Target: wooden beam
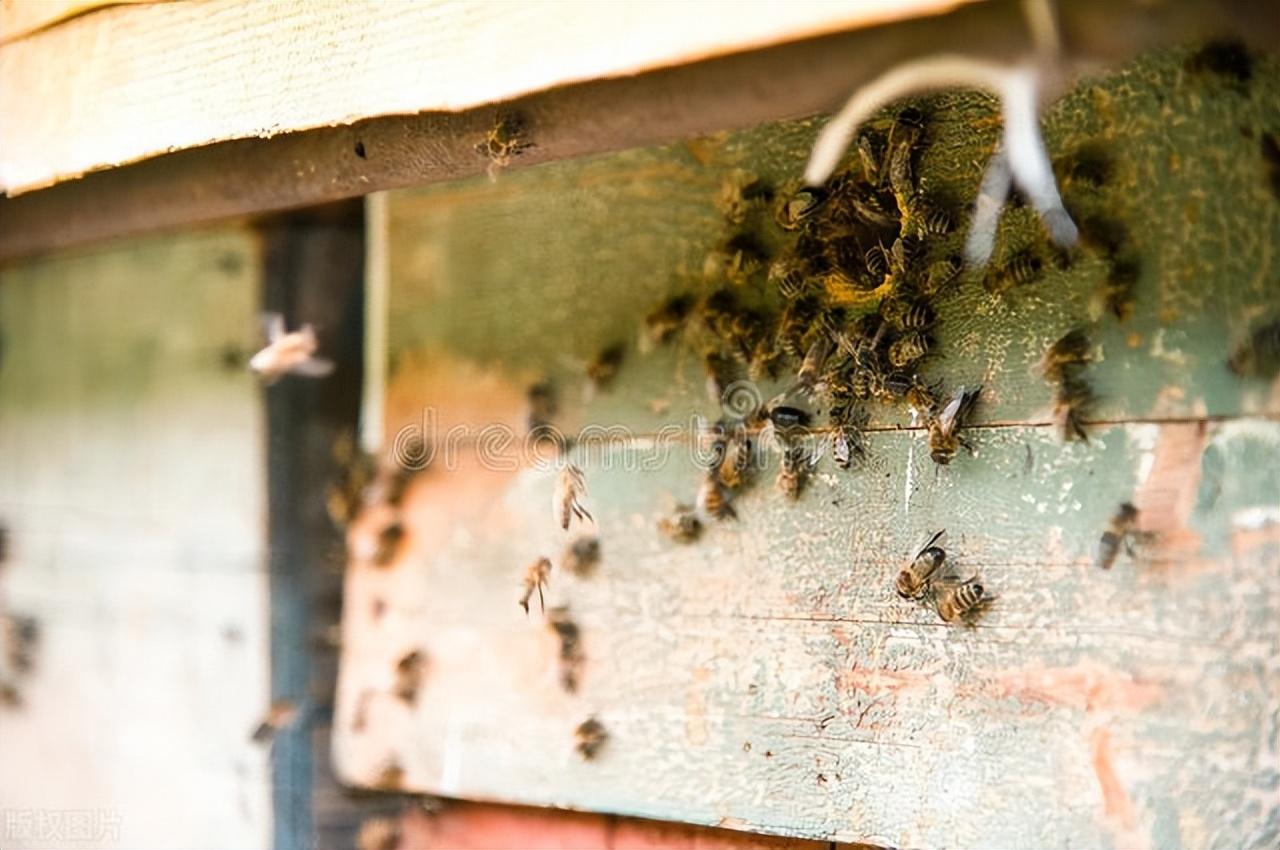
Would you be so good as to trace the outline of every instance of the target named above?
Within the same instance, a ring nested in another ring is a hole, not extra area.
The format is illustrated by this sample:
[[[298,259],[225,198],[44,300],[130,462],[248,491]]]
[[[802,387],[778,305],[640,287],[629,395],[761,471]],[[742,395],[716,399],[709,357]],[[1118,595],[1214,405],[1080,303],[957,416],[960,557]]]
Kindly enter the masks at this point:
[[[285,134],[269,140],[245,139],[182,151],[0,201],[0,262],[62,247],[161,228],[296,207],[484,172],[487,162],[473,150],[495,120],[493,107],[455,113],[367,119],[348,126]],[[508,106],[527,117],[534,147],[512,164],[519,167],[575,156],[655,143],[832,109],[857,85],[896,62],[927,53],[957,49],[996,56],[1018,53],[1026,41],[1016,3],[996,0],[961,7],[945,15],[777,46],[621,78],[573,85],[519,99]],[[1148,44],[1173,42],[1221,32],[1241,32],[1264,44],[1276,44],[1280,25],[1265,2],[1150,4],[1086,0],[1065,5],[1063,27],[1069,44],[1093,58],[1121,60]]]
[[[14,195],[107,167],[115,167],[160,154],[238,138],[267,137],[385,115],[461,111],[576,82],[629,75],[721,55],[946,10],[959,0],[838,0],[731,6],[718,2],[655,5],[639,2],[487,4],[442,0],[408,3],[356,2],[316,4],[300,0],[247,4],[231,0],[202,1],[109,8],[0,47],[0,109],[9,128],[0,158],[0,188]]]

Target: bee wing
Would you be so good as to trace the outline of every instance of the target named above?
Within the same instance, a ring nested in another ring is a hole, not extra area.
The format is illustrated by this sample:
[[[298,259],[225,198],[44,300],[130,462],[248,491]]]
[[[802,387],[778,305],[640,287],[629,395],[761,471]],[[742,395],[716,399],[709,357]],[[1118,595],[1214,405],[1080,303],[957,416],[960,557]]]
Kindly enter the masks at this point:
[[[934,534],[921,548],[914,557],[912,561],[918,560],[921,555],[938,541],[945,533],[945,529],[943,529]]]
[[[945,436],[949,436],[954,430],[964,403],[965,391],[961,388],[949,401],[936,420],[939,431]]]
[[[284,319],[281,313],[265,313],[262,317],[265,332],[269,342],[275,342],[283,337],[286,333]]]

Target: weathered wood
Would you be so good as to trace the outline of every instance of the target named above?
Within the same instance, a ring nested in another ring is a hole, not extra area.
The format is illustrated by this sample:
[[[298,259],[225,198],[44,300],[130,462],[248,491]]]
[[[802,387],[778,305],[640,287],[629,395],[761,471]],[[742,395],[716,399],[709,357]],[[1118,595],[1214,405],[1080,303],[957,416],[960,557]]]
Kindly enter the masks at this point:
[[[296,0],[259,4],[207,0],[197,3],[165,3],[107,9],[0,47],[0,110],[10,128],[0,163],[0,188],[14,195],[106,167],[215,142],[337,125],[382,115],[466,110],[571,83],[620,76],[902,18],[945,11],[960,0],[830,2],[804,0],[779,6],[747,5],[729,14],[723,5],[476,4],[443,0],[405,4],[369,2],[316,4]]]
[[[353,197],[373,191],[479,174],[487,164],[473,149],[495,119],[493,108],[456,113],[368,119],[348,126],[282,134],[268,141],[245,139],[181,151],[12,198],[0,198],[0,261],[109,237]],[[792,43],[627,77],[587,82],[522,98],[507,105],[528,118],[534,147],[513,162],[517,166],[659,142],[828,110],[858,85],[898,61],[963,46],[966,51],[997,57],[1023,52],[1026,30],[1015,2],[966,4],[946,15]],[[1131,4],[1092,0],[1063,5],[1063,31],[1074,54],[1102,60],[1126,59],[1145,46],[1180,42],[1233,32],[1263,45],[1280,42],[1280,23],[1267,2]],[[98,127],[81,138],[96,138]]]
[[[257,385],[242,362],[258,341],[257,314],[261,269],[256,241],[244,230],[223,228],[25,264],[0,272],[0,519],[9,529],[11,560],[0,566],[0,609],[36,616],[41,634],[33,672],[19,680],[23,708],[0,707],[0,798],[4,804],[4,846],[264,846],[271,832],[270,781],[266,752],[248,738],[269,702],[263,421]]]
[[[157,2],[161,0],[8,0],[0,5],[0,45],[10,42],[77,16],[106,6],[145,2]]]
[[[632,342],[644,312],[670,291],[707,291],[701,260],[726,231],[712,203],[724,174],[740,166],[779,182],[796,174],[817,124],[798,122],[473,181],[388,196],[389,359],[385,447],[426,426],[440,453],[411,487],[401,514],[408,535],[392,567],[371,563],[377,533],[396,513],[379,504],[352,529],[334,759],[351,782],[376,785],[395,764],[408,790],[666,818],[789,835],[907,846],[1049,846],[1068,836],[1084,846],[1269,846],[1276,839],[1280,653],[1279,387],[1272,381],[1232,377],[1223,362],[1247,326],[1274,310],[1280,210],[1263,177],[1257,136],[1280,124],[1280,65],[1259,56],[1249,88],[1183,72],[1186,52],[1152,56],[1076,88],[1045,117],[1053,155],[1096,141],[1110,154],[1114,175],[1102,189],[1066,188],[1075,212],[1104,211],[1124,221],[1141,264],[1134,315],[1123,324],[1093,308],[1103,263],[1090,253],[999,299],[971,279],[940,305],[940,354],[927,369],[949,386],[985,382],[974,450],[940,471],[929,461],[924,434],[895,410],[876,410],[865,468],[842,473],[826,457],[797,505],[773,490],[774,462],[736,503],[739,521],[715,524],[689,547],[662,539],[654,523],[678,502],[692,501],[700,476],[684,431],[648,439],[700,413],[714,418],[695,356],[677,346],[641,356]],[[623,426],[633,437],[609,450],[579,446],[604,555],[592,577],[563,571],[565,537],[548,517],[555,471],[484,449],[480,427],[499,422],[522,434],[527,385],[549,375],[560,389],[559,426]],[[933,192],[970,199],[996,130],[991,103],[965,94],[937,98],[923,174]],[[978,574],[997,599],[973,628],[947,626],[929,608],[897,598],[892,577],[931,533],[941,529],[959,575]],[[1052,339],[1082,324],[1104,355],[1087,373],[1101,395],[1088,443],[1062,445],[1048,421],[1049,389],[1032,367]],[[515,605],[524,566],[541,554],[556,560],[547,604],[568,604],[587,656],[576,695],[560,689],[557,640],[536,608],[527,619]],[[1123,500],[1134,500],[1156,541],[1104,572],[1091,564],[1100,533]],[[582,399],[584,361],[619,339],[630,347],[613,387]],[[412,704],[391,694],[396,661],[416,649],[429,659],[425,684]],[[573,727],[595,714],[611,736],[598,759],[583,763],[573,751]],[[1034,241],[1038,227],[1027,210],[1010,211],[1000,238],[1002,254]],[[472,428],[447,456],[445,434],[458,423]]]

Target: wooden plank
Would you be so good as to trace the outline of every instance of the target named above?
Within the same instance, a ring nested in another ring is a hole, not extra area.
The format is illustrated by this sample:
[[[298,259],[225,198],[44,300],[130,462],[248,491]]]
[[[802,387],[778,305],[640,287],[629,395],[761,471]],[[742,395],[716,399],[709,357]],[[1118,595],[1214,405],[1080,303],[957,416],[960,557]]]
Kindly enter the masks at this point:
[[[32,672],[18,679],[23,707],[0,706],[0,794],[5,812],[4,847],[99,845],[264,847],[271,829],[268,754],[248,739],[269,701],[263,420],[257,384],[244,368],[242,356],[256,345],[261,269],[256,241],[243,229],[225,228],[29,263],[0,272],[0,519],[9,529],[11,560],[0,569],[0,610],[36,617],[41,634]]]
[[[632,74],[753,48],[947,10],[958,0],[831,2],[808,0],[778,6],[750,5],[730,11],[722,2],[666,6],[636,3],[488,5],[442,0],[410,4],[366,2],[320,5],[294,0],[264,4],[205,0],[197,2],[111,8],[0,47],[0,112],[12,128],[0,161],[0,188],[14,195],[98,169],[214,142],[337,125],[381,115],[468,109],[575,82]]]
[[[487,165],[473,150],[495,118],[492,107],[457,113],[368,119],[349,126],[283,134],[268,140],[245,139],[184,150],[13,198],[0,198],[0,261],[109,237],[331,201],[386,189],[479,174]],[[970,52],[996,57],[1021,53],[1025,30],[1015,2],[965,4],[949,14],[740,53],[640,75],[577,84],[529,96],[508,105],[528,118],[534,147],[516,160],[516,166],[649,144],[829,110],[853,88],[897,62],[963,45]],[[1266,2],[1119,5],[1103,0],[1084,0],[1063,7],[1063,30],[1074,51],[1102,61],[1128,58],[1147,44],[1189,42],[1230,32],[1267,46],[1280,39],[1280,21]]]
[[[10,42],[74,17],[108,6],[144,2],[157,2],[161,0],[4,0],[0,5],[0,45]]]
[[[715,524],[692,546],[669,543],[653,527],[677,502],[691,501],[701,475],[689,452],[691,417],[711,415],[695,358],[675,346],[641,356],[632,342],[640,317],[669,291],[707,291],[701,260],[726,231],[712,203],[725,173],[742,166],[778,182],[796,174],[816,123],[789,122],[659,149],[637,151],[388,196],[389,355],[384,448],[423,427],[439,452],[399,509],[376,505],[351,529],[334,755],[339,772],[356,785],[385,784],[393,765],[405,790],[661,818],[795,836],[902,846],[1048,846],[1067,834],[1084,846],[1270,846],[1277,817],[1276,684],[1280,679],[1279,384],[1229,375],[1224,360],[1246,327],[1273,314],[1279,220],[1258,153],[1258,133],[1280,124],[1280,65],[1258,58],[1249,88],[1184,71],[1187,51],[1155,54],[1077,87],[1045,116],[1053,155],[1101,142],[1114,172],[1102,189],[1068,188],[1067,204],[1078,213],[1106,211],[1124,221],[1141,265],[1134,313],[1124,324],[1091,305],[1106,270],[1095,254],[1000,298],[970,280],[940,306],[940,352],[927,373],[949,385],[986,383],[972,455],[936,470],[921,431],[892,410],[876,410],[865,468],[842,473],[825,457],[799,504],[789,504],[771,487],[776,458],[736,503],[739,521]],[[608,448],[579,447],[604,555],[594,576],[573,577],[562,569],[566,539],[546,516],[555,471],[482,442],[478,428],[496,423],[522,434],[526,387],[549,374],[560,388],[559,426],[618,426],[632,436]],[[942,528],[958,570],[978,574],[998,599],[974,628],[955,628],[892,592],[893,575],[930,534]],[[933,192],[970,199],[995,132],[991,103],[957,94],[931,101],[933,141],[922,172]],[[1062,444],[1047,420],[1048,389],[1031,367],[1055,337],[1082,324],[1104,354],[1087,372],[1101,396],[1088,443]],[[568,604],[587,655],[576,694],[558,685],[558,641],[536,610],[527,620],[514,605],[523,566],[541,554],[556,560],[548,604]],[[1091,566],[1100,533],[1120,502],[1132,499],[1158,541],[1107,572]],[[618,339],[630,345],[613,388],[582,399],[583,361]],[[415,649],[428,659],[425,682],[412,703],[393,695],[396,662]],[[573,727],[593,714],[609,729],[607,748],[591,763],[573,753]],[[1026,210],[1010,211],[1000,238],[1003,253],[1031,243],[1038,227]],[[407,535],[391,567],[370,562],[380,529],[398,516]],[[451,426],[472,428],[446,454]]]

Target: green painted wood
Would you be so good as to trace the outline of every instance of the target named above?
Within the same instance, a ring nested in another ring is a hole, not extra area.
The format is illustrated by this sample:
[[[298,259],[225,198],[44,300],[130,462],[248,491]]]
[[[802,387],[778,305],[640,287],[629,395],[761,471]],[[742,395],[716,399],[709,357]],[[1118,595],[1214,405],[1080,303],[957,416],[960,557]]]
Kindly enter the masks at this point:
[[[415,480],[400,512],[407,540],[389,568],[366,559],[394,509],[377,504],[352,528],[334,755],[339,771],[354,784],[373,785],[395,764],[407,789],[448,795],[618,812],[777,833],[901,846],[1268,846],[1276,841],[1280,670],[1280,394],[1267,379],[1237,380],[1223,365],[1234,340],[1276,308],[1280,205],[1267,187],[1258,136],[1280,125],[1280,64],[1259,57],[1248,89],[1183,70],[1186,53],[1167,53],[1080,84],[1046,113],[1046,133],[1054,156],[1101,138],[1112,155],[1114,177],[1100,190],[1068,186],[1068,206],[1124,219],[1141,262],[1134,315],[1122,324],[1092,303],[1106,268],[1094,255],[997,300],[971,279],[940,306],[940,347],[927,373],[951,386],[983,381],[988,389],[972,433],[976,450],[938,471],[904,410],[876,408],[866,465],[842,472],[824,457],[797,504],[774,490],[771,465],[735,503],[739,516],[684,547],[658,535],[657,518],[694,497],[700,477],[682,431],[656,442],[668,452],[645,464],[646,437],[604,453],[578,448],[605,556],[593,577],[569,577],[560,554],[570,540],[551,523],[552,470],[499,463],[467,444]],[[544,166],[483,180],[393,194],[388,198],[389,338],[388,441],[433,410],[439,424],[523,423],[527,383],[548,374],[561,390],[560,426],[624,426],[640,436],[718,412],[707,402],[697,358],[682,345],[638,354],[639,319],[670,291],[703,291],[702,258],[726,232],[713,201],[725,174],[742,166],[780,183],[798,173],[819,121],[801,121],[680,145]],[[923,174],[935,191],[969,200],[996,132],[992,102],[970,95],[940,96]],[[940,528],[961,576],[977,573],[997,598],[973,627],[955,627],[893,593],[893,575]],[[1050,390],[1033,367],[1050,341],[1084,324],[1102,354],[1087,373],[1101,397],[1089,443],[1061,444],[1049,423]],[[569,605],[587,658],[577,694],[558,686],[558,641],[536,612],[527,620],[516,605],[523,567],[541,554],[555,559],[549,603]],[[1106,572],[1091,565],[1098,538],[1119,502],[1135,500],[1154,541]],[[584,399],[582,368],[595,351],[619,339],[631,346],[613,386]],[[395,661],[417,648],[430,658],[426,682],[412,705],[392,696]],[[573,727],[595,713],[611,734],[598,760],[582,764],[573,752]],[[1036,237],[1029,212],[1009,212],[999,251],[1015,251]]]

